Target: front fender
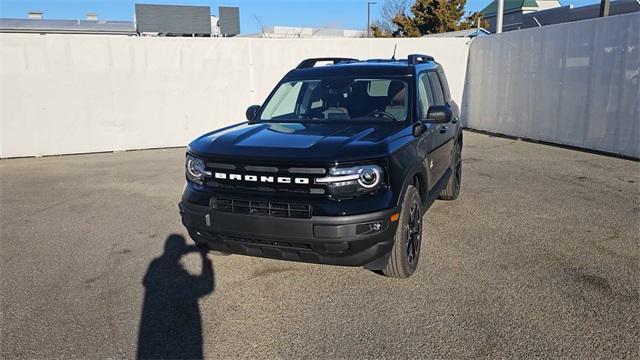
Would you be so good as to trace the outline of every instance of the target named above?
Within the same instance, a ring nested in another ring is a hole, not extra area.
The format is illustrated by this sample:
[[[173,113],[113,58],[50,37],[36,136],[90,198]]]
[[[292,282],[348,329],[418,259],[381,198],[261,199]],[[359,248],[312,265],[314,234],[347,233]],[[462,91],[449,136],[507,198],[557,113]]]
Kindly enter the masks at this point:
[[[429,170],[425,166],[425,160],[419,157],[415,146],[409,146],[402,151],[393,155],[390,162],[392,174],[392,179],[402,179],[394,183],[393,189],[397,196],[395,202],[398,207],[402,204],[408,186],[413,184],[414,175],[419,175],[419,190],[423,203],[426,202],[428,191],[431,185],[429,182]]]

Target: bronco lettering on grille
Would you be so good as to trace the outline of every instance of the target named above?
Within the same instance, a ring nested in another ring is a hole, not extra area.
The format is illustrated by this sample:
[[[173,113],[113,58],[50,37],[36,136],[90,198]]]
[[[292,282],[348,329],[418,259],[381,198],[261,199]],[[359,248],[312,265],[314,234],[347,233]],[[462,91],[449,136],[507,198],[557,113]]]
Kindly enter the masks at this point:
[[[302,178],[282,177],[266,176],[233,174],[229,174],[221,172],[215,172],[214,176],[216,179],[231,180],[253,182],[271,183],[288,184],[293,184],[304,185],[310,183],[309,178]]]

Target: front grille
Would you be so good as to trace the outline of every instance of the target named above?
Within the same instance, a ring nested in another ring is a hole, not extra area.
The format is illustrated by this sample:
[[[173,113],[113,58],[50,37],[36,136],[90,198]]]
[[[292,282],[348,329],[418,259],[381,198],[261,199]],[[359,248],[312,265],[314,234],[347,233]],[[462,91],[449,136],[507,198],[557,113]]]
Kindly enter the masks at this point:
[[[311,218],[312,214],[312,207],[307,204],[300,204],[279,202],[261,201],[241,200],[215,197],[211,199],[211,207],[216,210],[235,213],[269,216],[296,218]]]
[[[213,181],[207,181],[206,184],[208,186],[221,189],[228,189],[248,191],[273,192],[285,192],[289,193],[310,194],[323,195],[327,192],[322,188],[315,188],[293,187],[276,187],[260,186],[238,185],[234,185]]]
[[[289,241],[280,241],[268,240],[254,239],[231,236],[217,235],[221,240],[238,243],[240,244],[254,246],[270,246],[284,248],[288,248],[294,250],[312,250],[311,245],[306,243],[293,242]]]
[[[316,178],[325,176],[327,169],[320,167],[300,167],[280,165],[260,164],[248,164],[241,162],[216,162],[208,161],[206,164],[207,170],[211,171],[213,175],[205,180],[205,185],[212,188],[217,189],[257,192],[305,194],[310,195],[326,195],[326,189],[324,185],[315,183]],[[306,181],[298,183],[296,179]],[[279,179],[288,179],[284,181]]]

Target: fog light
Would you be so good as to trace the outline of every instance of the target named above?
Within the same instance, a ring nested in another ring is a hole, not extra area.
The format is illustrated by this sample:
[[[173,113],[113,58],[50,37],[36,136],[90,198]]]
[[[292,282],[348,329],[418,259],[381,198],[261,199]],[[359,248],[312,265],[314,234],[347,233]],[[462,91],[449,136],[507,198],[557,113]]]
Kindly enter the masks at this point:
[[[376,233],[382,230],[382,221],[378,221],[376,222],[364,223],[356,225],[356,235],[366,235]]]

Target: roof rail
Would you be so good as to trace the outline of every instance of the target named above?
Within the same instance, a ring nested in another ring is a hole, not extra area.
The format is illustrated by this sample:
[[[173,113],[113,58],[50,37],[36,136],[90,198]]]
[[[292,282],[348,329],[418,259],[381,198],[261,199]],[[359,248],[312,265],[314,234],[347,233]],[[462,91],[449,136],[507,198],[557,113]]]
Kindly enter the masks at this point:
[[[357,61],[359,60],[357,59],[352,58],[332,57],[323,57],[321,58],[311,58],[303,60],[296,68],[297,69],[301,69],[313,67],[317,62],[324,61],[332,61],[334,65],[340,62]]]
[[[424,62],[428,61],[432,61],[436,60],[431,56],[422,54],[412,54],[408,56],[408,63],[409,65],[413,65]]]

